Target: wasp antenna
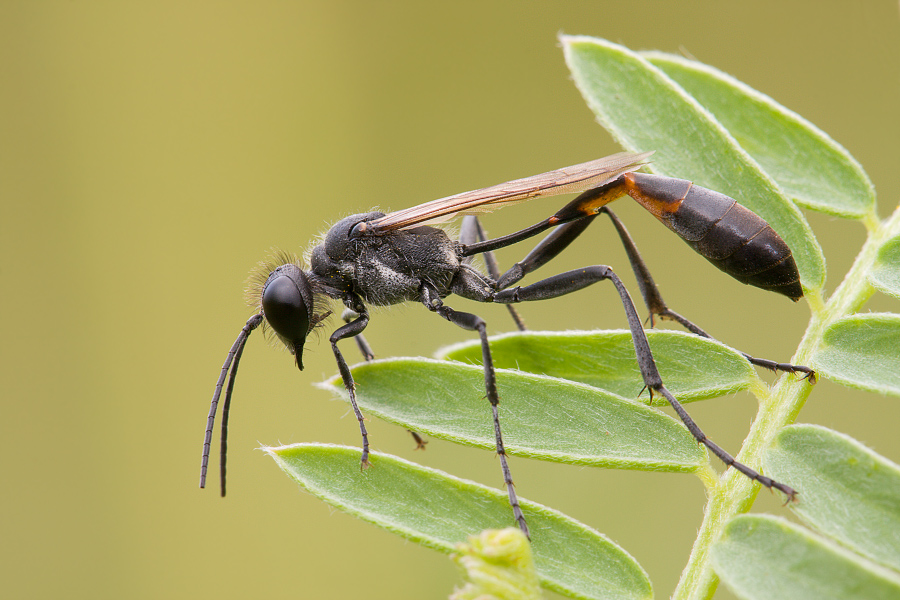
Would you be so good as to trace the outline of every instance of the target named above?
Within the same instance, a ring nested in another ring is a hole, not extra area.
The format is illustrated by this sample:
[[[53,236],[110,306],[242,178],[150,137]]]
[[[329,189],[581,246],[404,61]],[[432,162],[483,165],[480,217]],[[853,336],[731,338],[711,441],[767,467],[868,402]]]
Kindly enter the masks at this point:
[[[221,426],[220,445],[220,471],[221,493],[222,498],[226,495],[226,467],[227,445],[228,421],[232,394],[239,364],[246,342],[249,337],[249,332],[241,338],[239,337],[240,344],[234,356],[234,361],[230,374],[223,407]]]
[[[226,377],[230,370],[230,377],[223,409],[223,419],[221,456],[222,464],[221,474],[222,480],[221,494],[225,496],[225,472],[224,461],[226,448],[227,420],[229,406],[237,370],[242,352],[247,339],[252,331],[258,327],[263,321],[263,314],[256,314],[249,319],[242,329],[238,337],[232,346],[227,356],[216,384],[211,402],[205,434],[201,464],[200,488],[205,488],[212,436],[218,404]]]

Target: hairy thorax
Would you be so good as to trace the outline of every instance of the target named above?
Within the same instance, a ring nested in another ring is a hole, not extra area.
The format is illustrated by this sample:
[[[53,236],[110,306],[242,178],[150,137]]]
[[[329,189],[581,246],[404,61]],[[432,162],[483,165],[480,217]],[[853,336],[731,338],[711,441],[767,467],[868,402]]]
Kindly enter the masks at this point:
[[[336,297],[349,292],[358,294],[367,303],[374,305],[388,305],[420,299],[422,283],[427,283],[434,287],[442,297],[449,295],[452,281],[461,267],[456,251],[456,244],[440,229],[424,226],[390,232],[376,236],[367,236],[351,239],[350,231],[357,223],[380,217],[382,213],[374,212],[350,216],[341,220],[330,229],[323,243],[312,250],[311,258],[312,271],[326,287],[329,294]]]

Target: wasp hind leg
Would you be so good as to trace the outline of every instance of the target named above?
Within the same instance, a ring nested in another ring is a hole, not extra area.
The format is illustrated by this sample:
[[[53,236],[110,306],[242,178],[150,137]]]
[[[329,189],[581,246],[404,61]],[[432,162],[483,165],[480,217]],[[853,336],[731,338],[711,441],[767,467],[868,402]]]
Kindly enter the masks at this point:
[[[514,303],[549,299],[569,294],[601,281],[608,280],[614,284],[619,294],[628,322],[642,378],[651,395],[658,394],[664,396],[697,442],[705,446],[727,466],[733,468],[767,488],[780,490],[790,499],[796,498],[796,491],[792,488],[763,475],[739,461],[715,443],[704,433],[679,402],[664,386],[651,352],[647,337],[630,295],[619,277],[608,266],[596,265],[556,275],[527,286],[507,289],[495,294],[492,301],[500,303]]]
[[[715,339],[705,331],[681,315],[671,310],[662,298],[658,288],[651,275],[633,240],[624,225],[608,207],[604,207],[599,211],[607,214],[615,227],[625,249],[640,289],[642,296],[650,314],[651,327],[655,324],[655,318],[674,321],[678,323],[693,334],[710,339]],[[740,352],[750,363],[769,370],[799,374],[813,385],[816,381],[816,372],[809,367],[787,363],[780,363],[766,359],[757,358],[743,352]]]

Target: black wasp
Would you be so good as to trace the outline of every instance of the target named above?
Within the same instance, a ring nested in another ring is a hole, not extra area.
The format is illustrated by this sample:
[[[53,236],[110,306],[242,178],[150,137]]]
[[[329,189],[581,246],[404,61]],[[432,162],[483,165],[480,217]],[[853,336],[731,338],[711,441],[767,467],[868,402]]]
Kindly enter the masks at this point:
[[[285,259],[262,280],[253,301],[257,311],[246,323],[228,354],[213,394],[203,448],[200,487],[204,487],[217,405],[230,370],[223,409],[221,451],[221,483],[224,496],[227,417],[237,369],[248,335],[265,321],[294,356],[299,369],[303,370],[302,353],[308,334],[330,314],[326,307],[328,299],[340,300],[352,316],[328,338],[362,435],[362,467],[368,466],[369,443],[363,416],[356,403],[352,374],[337,344],[342,339],[356,337],[367,359],[373,358],[361,336],[369,321],[368,305],[382,306],[414,301],[464,329],[477,331],[481,339],[486,394],[492,408],[497,451],[516,522],[527,535],[528,529],[518,502],[504,449],[498,412],[499,399],[485,322],[474,314],[456,311],[442,301],[452,294],[480,302],[506,304],[549,299],[572,293],[604,279],[615,284],[626,314],[644,383],[652,395],[664,395],[694,437],[723,461],[764,486],[780,490],[792,499],[796,491],[747,467],[709,440],[665,386],[658,372],[636,309],[625,287],[610,267],[597,265],[555,275],[526,286],[512,286],[559,254],[602,212],[611,219],[625,247],[651,317],[674,319],[695,334],[708,337],[704,331],[666,306],[625,227],[605,205],[628,194],[709,261],[739,281],[788,296],[795,301],[803,296],[798,271],[789,247],[764,220],[729,197],[683,180],[636,172],[651,154],[620,154],[475,191],[459,194],[388,214],[373,212],[349,216],[336,223],[310,254],[310,270],[304,270],[295,260]],[[474,213],[489,211],[510,203],[571,192],[582,193],[552,216],[526,229],[488,241]],[[500,276],[492,252],[524,240],[555,227],[526,257]],[[748,357],[752,363],[769,369],[803,373],[812,382],[816,376],[809,368]],[[444,230],[430,226],[464,214],[459,241],[451,240]],[[476,254],[484,254],[488,273],[479,272],[470,262]]]

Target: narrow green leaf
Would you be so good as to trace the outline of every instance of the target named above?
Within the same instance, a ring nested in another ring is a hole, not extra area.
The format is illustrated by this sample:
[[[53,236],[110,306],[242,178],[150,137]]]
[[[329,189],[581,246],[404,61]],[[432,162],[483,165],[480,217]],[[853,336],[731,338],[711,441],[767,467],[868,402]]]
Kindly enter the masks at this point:
[[[769,450],[765,460],[767,475],[786,482],[800,491],[799,502],[792,504],[792,508],[806,523],[873,560],[900,572],[900,468],[848,436],[815,425],[794,425],[781,430]]]
[[[567,63],[577,86],[601,124],[629,151],[656,150],[650,168],[659,174],[687,179],[730,196],[765,219],[788,243],[798,264],[804,286],[809,289],[821,289],[825,275],[822,252],[802,214],[780,191],[777,186],[714,118],[711,114],[671,79],[645,59],[625,48],[602,39],[564,36],[562,42]]]
[[[489,528],[501,527],[512,522],[512,513],[505,493],[385,454],[371,453],[371,468],[360,471],[360,449],[318,444],[298,444],[264,449],[288,475],[309,492],[343,511],[423,545],[447,553],[469,536]],[[645,572],[629,554],[602,534],[552,509],[523,499],[520,504],[531,528],[534,560],[542,586],[575,598],[652,598],[651,585]]]
[[[497,384],[500,395],[500,417],[506,450],[510,454],[566,463],[626,469],[683,472],[695,472],[708,464],[708,457],[686,429],[672,418],[650,407],[583,384],[527,373],[497,369]],[[419,358],[394,358],[359,364],[352,368],[358,403],[364,412],[428,435],[490,450],[496,448],[490,405],[485,397],[483,368],[477,366]],[[346,392],[338,376],[322,385],[346,399]]]
[[[875,193],[873,185],[859,164],[845,149],[810,122],[766,96],[728,75],[707,65],[670,54],[651,52],[642,54],[673,79],[707,109],[714,114],[716,118],[787,194],[804,207],[843,217],[857,218],[875,214]]]
[[[900,237],[894,237],[881,246],[872,269],[868,275],[869,281],[880,290],[893,296],[900,297]]]
[[[753,600],[770,600],[774,598],[789,598],[793,600],[846,600],[853,598],[872,600],[895,600],[900,597],[900,580],[890,572],[799,527],[781,519],[763,515],[740,515],[728,523],[721,538],[713,545],[712,558],[714,569],[731,590],[741,598]]]
[[[812,366],[824,376],[847,385],[893,395],[900,395],[900,315],[885,313],[869,313],[849,316],[837,321],[828,328],[823,337],[823,343],[811,360]]]
[[[495,367],[520,370],[579,382],[600,388],[626,398],[637,398],[644,388],[630,332],[625,330],[581,332],[515,332],[489,338]],[[737,352],[717,342],[680,331],[647,331],[657,365],[667,388],[682,402],[712,398],[749,388],[758,378],[747,360]],[[481,365],[481,344],[476,341],[456,345],[439,351],[440,358]],[[664,406],[668,403],[662,397],[653,399],[653,405]]]

